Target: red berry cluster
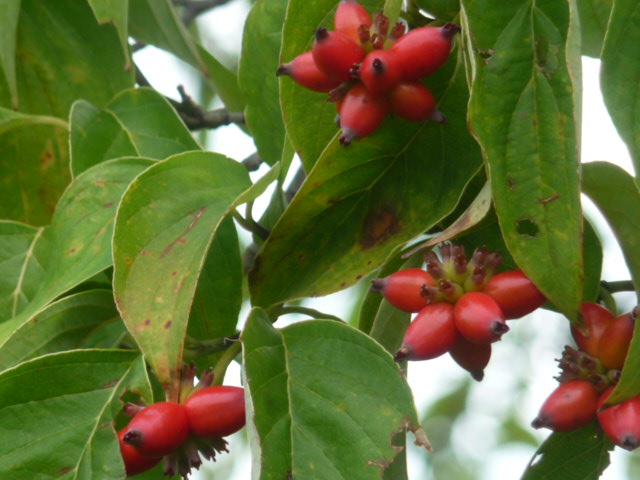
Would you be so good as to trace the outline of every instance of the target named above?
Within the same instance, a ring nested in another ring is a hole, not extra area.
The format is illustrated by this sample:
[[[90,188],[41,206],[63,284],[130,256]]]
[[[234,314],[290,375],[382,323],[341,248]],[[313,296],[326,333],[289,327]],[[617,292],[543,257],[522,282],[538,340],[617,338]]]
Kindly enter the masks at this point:
[[[472,374],[474,379],[481,380],[491,355],[491,343],[498,341],[509,329],[506,320],[518,318],[533,311],[547,300],[520,269],[494,274],[501,261],[501,254],[490,252],[484,247],[476,249],[469,261],[465,255],[463,246],[444,244],[439,247],[440,258],[433,250],[424,255],[426,270],[415,268],[398,271],[386,277],[372,280],[372,290],[380,293],[392,304],[399,309],[417,314],[407,329],[401,347],[395,355],[396,360],[424,360],[434,358],[448,352],[457,363]]]
[[[164,474],[171,477],[178,473],[186,478],[192,468],[198,469],[202,463],[201,457],[214,460],[217,453],[225,452],[227,443],[222,437],[232,434],[242,428],[245,422],[244,390],[238,387],[226,386],[211,386],[212,376],[209,372],[205,372],[197,386],[189,385],[183,403],[167,402],[158,402],[145,407],[129,403],[125,407],[125,413],[133,418],[118,434],[120,449],[127,476],[133,476],[151,469],[164,457]],[[193,381],[194,368],[190,366],[184,368],[190,372],[185,376]]]
[[[617,317],[604,307],[595,303],[586,302],[581,305],[582,327],[571,326],[571,333],[579,349],[566,346],[558,362],[562,373],[556,379],[561,383],[549,396],[542,406],[538,415],[532,422],[533,428],[548,428],[554,431],[571,431],[585,426],[596,418],[607,436],[616,444],[630,451],[640,446],[640,395],[614,406],[607,406],[606,402],[619,378],[632,338],[635,322],[640,309],[636,307],[633,311]]]
[[[444,116],[437,110],[432,93],[419,81],[431,74],[443,65],[450,53],[452,38],[460,29],[451,23],[440,27],[425,27],[417,28],[405,34],[406,26],[399,21],[389,30],[389,19],[381,13],[374,15],[373,20],[361,4],[354,0],[342,0],[336,10],[333,31],[322,28],[316,30],[313,48],[279,67],[276,75],[288,75],[297,83],[309,89],[320,92],[329,92],[329,100],[336,102],[341,132],[340,143],[347,147],[354,139],[368,136],[377,129],[389,112],[406,119],[419,122],[433,119],[440,122],[444,121]]]

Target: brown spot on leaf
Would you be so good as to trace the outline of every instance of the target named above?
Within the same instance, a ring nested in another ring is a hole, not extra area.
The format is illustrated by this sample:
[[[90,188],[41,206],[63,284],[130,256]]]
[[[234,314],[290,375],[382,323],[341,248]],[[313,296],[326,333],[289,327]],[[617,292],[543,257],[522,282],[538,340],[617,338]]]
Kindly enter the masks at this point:
[[[511,190],[513,190],[515,187],[515,180],[511,177],[507,177],[508,188]]]
[[[363,276],[362,274],[358,274],[355,278],[357,279],[355,280],[360,280]]]
[[[110,388],[114,386],[119,382],[117,381],[119,380],[115,379],[109,382],[108,382],[101,387],[101,388],[105,389]]]
[[[73,249],[68,250],[67,254],[72,254],[76,252],[76,248],[71,248]]]
[[[106,182],[103,180],[95,180],[93,184],[99,187],[103,187],[106,186]]]
[[[103,204],[103,208],[109,208],[113,206],[114,204],[114,202],[108,202]]]
[[[299,263],[304,263],[304,262],[306,259],[306,255],[302,254],[297,257]]]
[[[544,198],[538,198],[537,202],[540,204],[545,205],[559,199],[560,197],[560,195],[556,193],[557,194],[554,194]]]
[[[366,250],[380,244],[384,243],[387,239],[401,230],[395,209],[392,205],[385,205],[377,209],[368,213],[365,219],[363,231],[360,242],[362,247]]]
[[[172,321],[170,320],[168,321],[164,324],[164,328],[167,329],[169,329],[171,327]]]
[[[73,467],[69,466],[67,467],[65,467],[57,471],[54,475],[57,476],[62,476],[72,471]]]
[[[186,228],[175,240],[168,244],[166,248],[160,253],[160,258],[163,258],[170,253],[176,244],[183,244],[187,242],[187,238],[186,240],[185,237],[197,224],[207,210],[206,205],[190,213],[193,219]]]
[[[171,274],[171,276],[175,276],[177,275],[177,271],[172,271]]]

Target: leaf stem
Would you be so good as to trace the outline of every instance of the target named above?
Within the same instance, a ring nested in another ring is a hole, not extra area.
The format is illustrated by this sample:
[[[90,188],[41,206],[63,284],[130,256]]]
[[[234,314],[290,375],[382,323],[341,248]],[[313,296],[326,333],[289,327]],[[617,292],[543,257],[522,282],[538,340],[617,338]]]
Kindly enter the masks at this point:
[[[235,340],[229,347],[221,356],[212,371],[213,375],[213,385],[222,385],[226,371],[228,366],[233,360],[240,352],[242,348],[242,344],[239,340]]]
[[[256,235],[262,239],[262,240],[266,240],[268,237],[270,232],[255,221],[249,214],[248,218],[243,217],[237,210],[232,210],[231,213],[232,216],[238,223],[241,226],[246,230]],[[248,205],[247,208],[250,213],[250,205]]]
[[[603,289],[610,293],[615,293],[627,291],[635,291],[635,286],[631,280],[613,281],[611,282],[602,280],[600,284]]]

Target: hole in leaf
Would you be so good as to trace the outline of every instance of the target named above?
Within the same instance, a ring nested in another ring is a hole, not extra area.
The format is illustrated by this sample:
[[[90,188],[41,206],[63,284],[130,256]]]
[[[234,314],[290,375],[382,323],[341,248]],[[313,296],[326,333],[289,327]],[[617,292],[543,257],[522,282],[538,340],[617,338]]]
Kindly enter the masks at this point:
[[[517,223],[516,228],[517,233],[522,236],[532,237],[533,238],[537,237],[539,232],[539,228],[536,223],[532,218],[525,218],[527,217],[519,219]]]

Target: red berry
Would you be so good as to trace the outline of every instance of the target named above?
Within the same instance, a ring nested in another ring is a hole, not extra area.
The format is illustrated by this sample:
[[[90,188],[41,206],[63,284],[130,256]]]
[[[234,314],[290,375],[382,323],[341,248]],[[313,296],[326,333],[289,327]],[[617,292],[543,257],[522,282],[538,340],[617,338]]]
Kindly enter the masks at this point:
[[[211,386],[200,390],[191,395],[185,403],[185,407],[188,418],[190,432],[199,437],[212,439],[227,436],[241,429],[245,424],[244,388],[229,386]]]
[[[581,307],[582,323],[581,330],[571,324],[571,333],[579,348],[583,351],[594,357],[598,358],[598,347],[601,337],[608,325],[612,322],[615,317],[604,307],[598,304],[590,302],[584,302]]]
[[[122,459],[125,466],[127,476],[133,476],[151,469],[161,460],[161,457],[151,458],[153,457],[147,457],[139,453],[133,446],[123,443],[123,437],[127,429],[122,429],[118,434],[119,445]]]
[[[627,313],[612,320],[607,326],[600,338],[598,345],[598,357],[606,368],[615,369],[622,369],[626,358],[634,331],[635,321],[635,316],[630,313]]]
[[[383,96],[376,96],[367,90],[361,83],[357,83],[346,94],[340,108],[340,126],[343,132],[340,138],[340,142],[343,146],[347,146],[355,139],[364,137],[374,132],[380,125],[384,119],[388,111],[389,105],[388,99]]]
[[[442,27],[423,27],[412,30],[398,39],[393,45],[391,49],[398,57],[402,66],[404,80],[416,81],[423,78],[434,72],[444,64],[450,54],[452,37],[460,30],[458,26],[451,24],[447,24]]]
[[[168,402],[158,402],[147,407],[136,414],[124,431],[122,438],[123,443],[134,446],[140,454],[152,457],[160,457],[173,452],[187,439],[189,432],[187,414],[184,406],[176,403]]]
[[[401,66],[397,57],[394,53],[389,50],[374,50],[366,56],[359,70],[359,77],[367,89],[374,94],[379,95],[385,94],[389,92],[397,86],[401,80],[402,74]]]
[[[518,269],[499,273],[490,278],[481,291],[488,294],[497,302],[504,314],[506,319],[514,319],[519,318],[532,312],[545,303],[546,299],[533,283],[529,279],[522,270]]]
[[[343,33],[335,31],[329,31],[323,28],[318,28],[315,33],[315,39],[312,51],[313,58],[319,70],[333,80],[340,82],[350,81],[352,77],[351,70],[354,64],[358,64],[364,59],[364,53],[362,47],[353,40]]]
[[[466,292],[456,302],[454,308],[454,317],[456,325],[459,331],[464,337],[473,342],[480,343],[491,343],[500,340],[501,336],[509,330],[499,306],[490,296],[482,292]]]
[[[619,404],[603,409],[602,407],[613,390],[613,386],[601,395],[598,404],[598,410],[597,417],[600,424],[606,435],[617,445],[628,450],[633,450],[640,446],[640,396],[634,397]]]
[[[298,84],[314,91],[323,92],[327,92],[338,86],[340,82],[331,79],[319,70],[314,61],[312,52],[310,51],[299,55],[290,62],[281,65],[277,70],[276,75],[288,75]]]
[[[458,339],[449,351],[449,353],[456,363],[469,372],[474,380],[481,381],[484,376],[484,368],[488,365],[491,355],[492,348],[490,343],[475,343],[468,340],[460,335]]]
[[[435,358],[447,352],[455,343],[459,335],[453,319],[453,306],[445,302],[425,306],[416,316],[407,329],[401,347],[395,355],[396,361],[405,359],[410,360],[423,360]]]
[[[400,117],[411,121],[420,122],[432,119],[441,123],[444,121],[444,116],[436,108],[436,102],[431,92],[423,84],[416,82],[402,82],[393,89],[390,94],[391,111]]]
[[[598,395],[593,385],[585,380],[571,380],[560,384],[550,395],[543,404],[538,415],[532,422],[533,428],[547,428],[556,432],[565,432],[575,430],[586,425],[595,418],[598,400]]]
[[[423,286],[434,286],[435,282],[430,274],[424,270],[417,268],[410,268],[395,272],[385,278],[378,278],[372,280],[371,290],[382,294],[385,298],[388,301],[398,309],[409,312],[418,312],[430,303],[421,295],[421,290]]]
[[[361,25],[365,25],[367,28],[371,26],[372,22],[371,18],[365,8],[355,0],[342,0],[339,4],[335,13],[334,22],[335,30],[345,34],[357,43],[360,43],[359,33],[358,32]]]

